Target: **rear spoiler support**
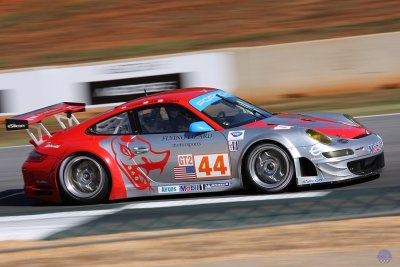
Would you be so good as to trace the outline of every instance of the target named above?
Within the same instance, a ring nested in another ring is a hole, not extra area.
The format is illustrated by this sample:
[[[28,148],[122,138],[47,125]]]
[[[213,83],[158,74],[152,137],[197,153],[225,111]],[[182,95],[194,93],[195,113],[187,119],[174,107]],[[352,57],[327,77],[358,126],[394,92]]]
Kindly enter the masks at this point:
[[[66,116],[62,114],[58,114],[54,115],[55,118],[60,125],[63,129],[66,129],[67,127],[63,121],[61,120],[66,120],[68,123],[68,127],[73,127],[71,126],[78,125],[79,123],[79,122],[73,114],[69,112]]]
[[[53,115],[54,117],[61,127],[63,129],[74,126],[79,124],[79,122],[75,116],[71,113],[77,112],[81,112],[85,111],[85,103],[62,102],[62,103],[57,104],[43,108],[30,112],[23,114],[17,116],[12,118],[6,119],[6,128],[8,131],[25,129],[31,138],[34,145],[37,146],[41,144],[46,140],[52,137],[52,135],[46,128],[42,123],[42,120]]]
[[[42,123],[37,123],[35,124],[30,125],[30,127],[36,130],[36,135],[28,128],[26,131],[36,145],[37,146],[43,143],[45,139],[43,138],[43,131],[48,138],[45,138],[47,139],[52,137],[51,133],[48,131]]]

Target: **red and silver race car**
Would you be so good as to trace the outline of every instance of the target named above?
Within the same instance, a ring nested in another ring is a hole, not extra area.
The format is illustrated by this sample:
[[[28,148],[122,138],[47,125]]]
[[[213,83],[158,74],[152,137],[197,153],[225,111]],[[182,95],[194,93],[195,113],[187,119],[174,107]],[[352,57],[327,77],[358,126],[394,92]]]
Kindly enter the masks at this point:
[[[348,115],[329,113],[272,114],[224,91],[210,88],[189,88],[160,93],[130,101],[79,124],[73,113],[85,111],[85,105],[78,103],[61,103],[24,114],[6,120],[6,130],[26,129],[35,147],[22,167],[26,196],[55,202],[68,201],[80,203],[98,203],[102,201],[142,196],[226,191],[243,188],[255,189],[266,193],[283,191],[292,184],[299,186],[345,181],[379,174],[384,166],[383,141],[377,134],[372,133]],[[63,129],[51,134],[41,122],[45,117],[54,116]]]

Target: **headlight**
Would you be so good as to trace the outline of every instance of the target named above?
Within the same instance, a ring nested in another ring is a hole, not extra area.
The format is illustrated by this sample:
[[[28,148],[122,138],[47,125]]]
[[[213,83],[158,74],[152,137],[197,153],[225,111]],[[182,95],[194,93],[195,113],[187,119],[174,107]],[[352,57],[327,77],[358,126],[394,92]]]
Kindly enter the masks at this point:
[[[307,135],[311,137],[313,139],[321,143],[326,144],[326,145],[331,144],[332,140],[327,136],[315,130],[309,129],[306,130]]]

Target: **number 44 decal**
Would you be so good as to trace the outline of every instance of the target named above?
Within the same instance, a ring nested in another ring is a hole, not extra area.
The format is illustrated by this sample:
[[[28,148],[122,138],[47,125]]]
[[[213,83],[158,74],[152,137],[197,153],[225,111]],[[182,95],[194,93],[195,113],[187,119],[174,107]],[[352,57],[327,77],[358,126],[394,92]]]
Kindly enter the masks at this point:
[[[197,155],[193,155],[194,159],[195,167],[197,178],[220,177],[231,176],[231,170],[230,166],[229,157],[227,153],[223,153],[219,154]]]

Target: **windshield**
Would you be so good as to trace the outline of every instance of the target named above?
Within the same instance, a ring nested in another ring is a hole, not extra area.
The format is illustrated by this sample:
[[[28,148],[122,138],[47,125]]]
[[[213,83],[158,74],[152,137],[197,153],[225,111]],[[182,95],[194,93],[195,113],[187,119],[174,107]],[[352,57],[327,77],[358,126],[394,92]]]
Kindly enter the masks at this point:
[[[217,95],[218,99],[203,109],[203,113],[204,113],[211,118],[220,125],[225,128],[231,128],[243,125],[260,120],[267,118],[272,116],[272,114],[239,98],[233,96],[225,97]]]

